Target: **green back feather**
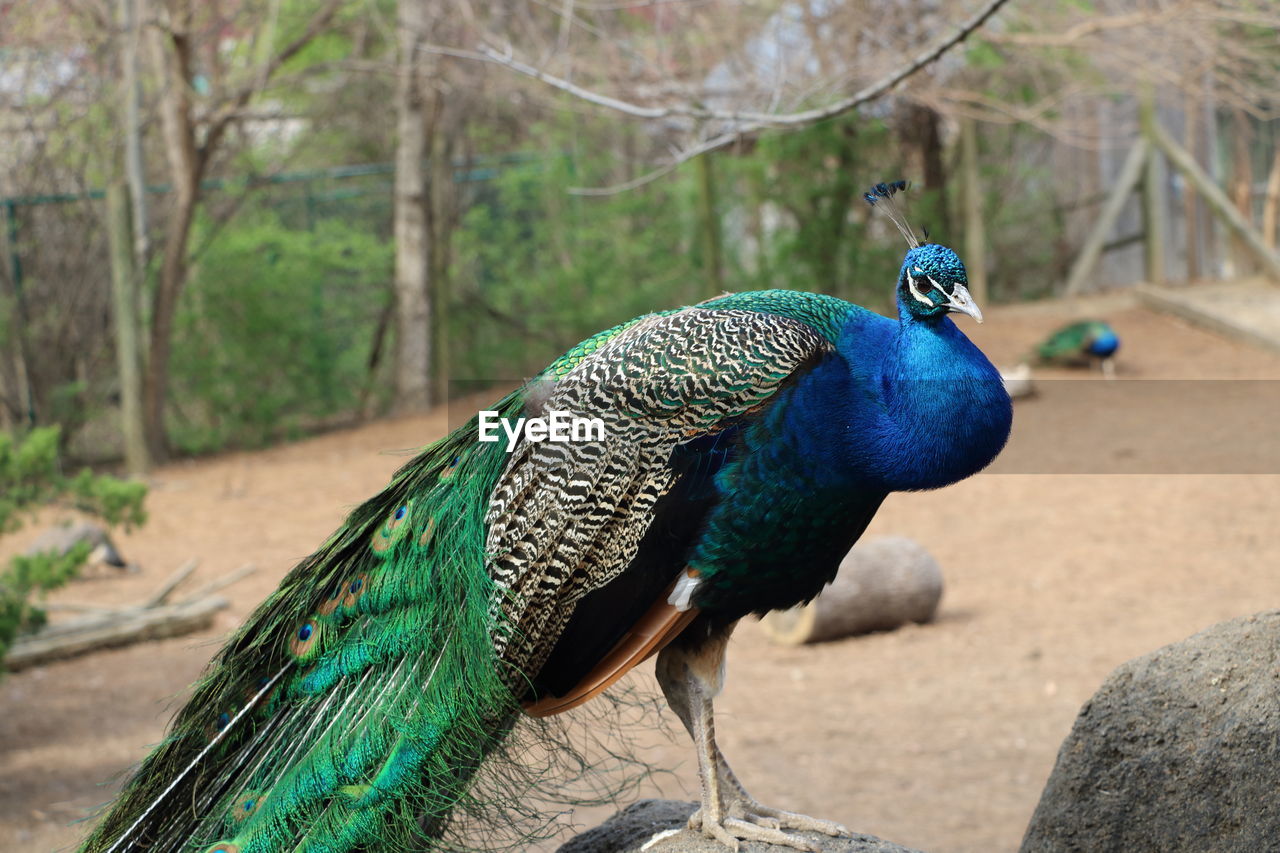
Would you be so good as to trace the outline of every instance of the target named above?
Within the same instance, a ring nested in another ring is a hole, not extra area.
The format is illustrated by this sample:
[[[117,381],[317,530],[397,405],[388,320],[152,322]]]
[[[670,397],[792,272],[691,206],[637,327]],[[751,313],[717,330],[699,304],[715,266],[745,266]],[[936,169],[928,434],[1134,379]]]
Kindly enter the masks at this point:
[[[1079,358],[1086,352],[1086,348],[1093,339],[1110,331],[1106,324],[1096,320],[1084,320],[1069,324],[1057,330],[1038,345],[1036,352],[1039,358],[1045,362]]]
[[[783,317],[804,323],[820,333],[832,344],[837,343],[843,328],[854,314],[872,314],[867,309],[830,295],[778,289],[727,294],[701,303],[699,307],[725,310],[730,309],[745,310]]]

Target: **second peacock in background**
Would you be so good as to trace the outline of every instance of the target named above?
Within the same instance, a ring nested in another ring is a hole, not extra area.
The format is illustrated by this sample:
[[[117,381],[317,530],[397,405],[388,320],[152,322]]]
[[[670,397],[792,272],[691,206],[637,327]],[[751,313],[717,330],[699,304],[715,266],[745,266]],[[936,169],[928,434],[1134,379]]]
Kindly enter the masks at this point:
[[[1120,338],[1112,327],[1103,321],[1089,319],[1071,323],[1055,331],[1036,347],[1035,357],[1040,363],[1091,367],[1096,364],[1106,378],[1115,378],[1114,357],[1120,346]]]

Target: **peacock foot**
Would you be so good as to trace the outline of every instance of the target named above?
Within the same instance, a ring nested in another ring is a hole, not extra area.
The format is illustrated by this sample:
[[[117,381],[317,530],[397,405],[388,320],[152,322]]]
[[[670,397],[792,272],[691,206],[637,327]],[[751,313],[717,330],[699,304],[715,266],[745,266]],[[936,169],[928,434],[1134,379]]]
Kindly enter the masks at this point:
[[[737,852],[740,841],[756,841],[818,853],[821,849],[805,838],[786,831],[811,831],[833,836],[850,835],[849,831],[837,823],[764,806],[754,801],[734,800],[725,812],[713,819],[704,818],[704,809],[700,808],[689,817],[689,828],[701,832]]]

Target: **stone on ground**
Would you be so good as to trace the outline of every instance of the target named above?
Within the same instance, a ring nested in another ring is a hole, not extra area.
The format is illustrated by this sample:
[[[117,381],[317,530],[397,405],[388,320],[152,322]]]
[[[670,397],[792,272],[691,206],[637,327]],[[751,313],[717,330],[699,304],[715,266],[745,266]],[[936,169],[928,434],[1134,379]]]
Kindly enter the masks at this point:
[[[1082,709],[1071,733],[1060,749],[1057,762],[1022,842],[1021,853],[1058,853],[1062,851],[1124,851],[1130,853],[1275,850],[1280,842],[1280,610],[1222,623],[1118,667]]]
[[[559,848],[557,853],[638,853],[642,850],[646,853],[725,853],[727,847],[701,834],[687,829],[687,820],[696,807],[693,803],[664,800],[642,800],[631,805],[602,824],[571,839]],[[814,833],[797,833],[811,842],[823,853],[918,853],[907,848],[866,835],[856,834],[850,837],[836,838]],[[796,848],[744,841],[739,848],[740,853],[796,853]],[[655,836],[669,831],[673,832],[655,840]]]

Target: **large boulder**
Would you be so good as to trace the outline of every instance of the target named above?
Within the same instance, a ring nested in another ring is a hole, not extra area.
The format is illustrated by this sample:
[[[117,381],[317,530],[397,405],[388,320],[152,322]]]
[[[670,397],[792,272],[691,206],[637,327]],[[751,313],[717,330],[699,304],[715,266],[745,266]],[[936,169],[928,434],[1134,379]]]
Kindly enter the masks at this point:
[[[688,819],[696,807],[693,803],[664,800],[642,800],[631,805],[602,824],[576,836],[560,847],[556,853],[639,853],[642,849],[647,853],[725,853],[726,847],[698,832],[686,829]],[[821,853],[918,853],[907,848],[866,835],[858,834],[842,838],[835,838],[815,833],[801,833]],[[740,853],[796,853],[796,848],[753,842],[743,842],[739,848]]]
[[[943,592],[943,577],[938,563],[921,544],[907,537],[887,536],[858,542],[845,556],[832,583],[809,604],[782,611],[771,611],[760,624],[773,641],[786,645],[820,642],[868,632],[894,629],[908,622],[925,623],[933,619]]]
[[[1065,743],[1023,840],[1021,853],[1093,852],[1262,851],[1280,847],[1280,610],[1219,624],[1119,667],[1084,707]]]

